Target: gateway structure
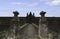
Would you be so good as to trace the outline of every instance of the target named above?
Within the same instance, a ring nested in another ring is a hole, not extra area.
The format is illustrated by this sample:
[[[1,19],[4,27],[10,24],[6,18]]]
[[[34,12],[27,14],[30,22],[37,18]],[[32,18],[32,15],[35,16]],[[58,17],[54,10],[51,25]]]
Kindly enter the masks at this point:
[[[32,15],[31,11],[29,15],[28,12],[26,17],[19,17],[18,18],[19,12],[15,11],[13,12],[14,16],[12,17],[0,17],[0,39],[60,39],[60,17],[45,17],[46,12],[42,11],[40,13],[41,17],[35,17],[33,12],[33,14]]]

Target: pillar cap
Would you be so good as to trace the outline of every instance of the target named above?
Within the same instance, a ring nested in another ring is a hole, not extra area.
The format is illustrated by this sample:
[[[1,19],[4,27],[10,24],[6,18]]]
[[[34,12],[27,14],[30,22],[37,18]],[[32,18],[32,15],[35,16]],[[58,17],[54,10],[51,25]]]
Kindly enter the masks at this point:
[[[13,11],[14,16],[18,16],[19,14],[19,12],[17,11]]]
[[[40,14],[41,16],[45,16],[46,12],[45,11],[41,11]]]

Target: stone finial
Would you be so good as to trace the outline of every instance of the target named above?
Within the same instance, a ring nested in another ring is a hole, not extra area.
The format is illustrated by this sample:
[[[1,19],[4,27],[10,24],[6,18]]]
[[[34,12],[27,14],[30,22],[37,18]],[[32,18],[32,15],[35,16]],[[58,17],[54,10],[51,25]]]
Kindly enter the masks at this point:
[[[27,15],[28,17],[28,12]]]
[[[33,15],[34,16],[35,16],[34,12]]]
[[[41,11],[40,13],[41,17],[44,17],[46,12],[45,11]]]
[[[30,15],[32,15],[32,12],[30,12]]]
[[[13,11],[14,16],[16,17],[20,14],[19,13],[18,11]]]

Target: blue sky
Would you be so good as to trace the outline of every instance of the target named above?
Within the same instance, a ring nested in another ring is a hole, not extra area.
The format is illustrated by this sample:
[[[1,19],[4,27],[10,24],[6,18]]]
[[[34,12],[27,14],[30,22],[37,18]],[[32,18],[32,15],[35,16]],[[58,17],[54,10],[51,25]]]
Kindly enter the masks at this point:
[[[19,12],[19,16],[27,16],[25,15],[31,11],[33,15],[34,12],[35,14],[35,16],[41,16],[39,14],[42,10],[47,12],[46,15],[46,16],[55,17],[60,17],[60,0],[0,0],[0,16],[13,16],[13,12],[12,14],[13,11],[18,11]]]

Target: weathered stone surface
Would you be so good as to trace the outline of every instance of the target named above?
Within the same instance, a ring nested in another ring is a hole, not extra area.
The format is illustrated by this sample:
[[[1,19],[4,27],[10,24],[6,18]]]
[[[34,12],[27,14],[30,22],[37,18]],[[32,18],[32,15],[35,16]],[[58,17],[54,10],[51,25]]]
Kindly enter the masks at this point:
[[[0,39],[60,39],[60,17],[45,17],[45,13],[47,13],[42,11],[41,13],[41,17],[35,17],[33,13],[33,16],[31,12],[30,12],[29,16],[28,13],[26,17],[18,17],[18,15],[19,13],[15,11],[14,13],[14,17],[0,17]],[[42,14],[42,12],[43,12],[43,13]]]
[[[32,24],[28,24],[23,28],[21,29],[20,34],[20,38],[23,39],[38,39],[38,28],[37,28]]]

